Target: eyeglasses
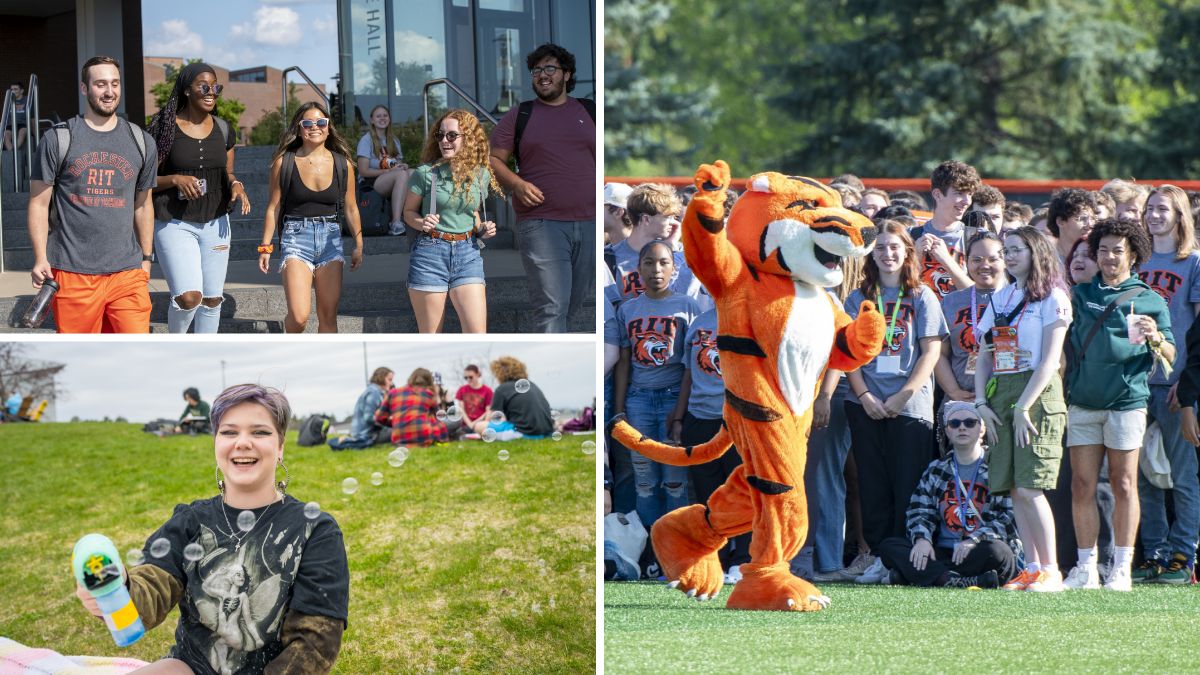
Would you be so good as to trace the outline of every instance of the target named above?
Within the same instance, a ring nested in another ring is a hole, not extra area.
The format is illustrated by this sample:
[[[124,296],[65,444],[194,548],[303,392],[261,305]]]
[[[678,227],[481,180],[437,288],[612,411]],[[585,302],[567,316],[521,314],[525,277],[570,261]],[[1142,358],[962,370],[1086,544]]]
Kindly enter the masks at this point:
[[[329,124],[329,120],[326,118],[320,118],[318,119],[305,119],[300,121],[300,126],[305,129],[311,129],[314,125],[319,128],[322,129],[326,128]]]
[[[210,95],[219,96],[223,90],[223,85],[219,84],[211,85],[205,84],[198,85],[198,89],[202,96],[206,96]]]
[[[434,133],[434,138],[438,141],[445,139],[452,143],[462,136],[463,134],[453,131],[447,132],[438,131]]]
[[[560,66],[549,65],[548,66],[531,68],[530,72],[531,76],[536,77],[544,73],[546,76],[552,76],[559,71],[563,70]]]
[[[961,427],[968,429],[972,429],[978,426],[980,420],[975,418],[971,418],[967,419],[951,419],[946,421],[946,425],[948,428],[955,429]]]

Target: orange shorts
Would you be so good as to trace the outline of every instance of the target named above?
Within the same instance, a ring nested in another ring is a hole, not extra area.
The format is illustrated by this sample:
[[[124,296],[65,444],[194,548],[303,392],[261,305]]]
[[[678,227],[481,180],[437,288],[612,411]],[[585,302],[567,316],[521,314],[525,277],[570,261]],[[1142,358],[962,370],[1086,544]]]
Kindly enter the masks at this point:
[[[149,273],[140,268],[104,275],[88,275],[53,269],[53,277],[60,287],[53,299],[52,306],[58,333],[149,333],[151,305],[148,289]]]

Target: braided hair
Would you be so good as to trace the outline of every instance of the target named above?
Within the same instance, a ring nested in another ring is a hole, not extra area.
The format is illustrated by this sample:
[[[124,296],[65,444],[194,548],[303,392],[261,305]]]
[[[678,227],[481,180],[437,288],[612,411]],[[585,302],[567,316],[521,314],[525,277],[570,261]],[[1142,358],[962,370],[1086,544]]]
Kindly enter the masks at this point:
[[[171,151],[177,130],[176,119],[181,100],[184,100],[183,107],[187,105],[184,92],[190,88],[193,81],[201,74],[206,72],[216,75],[212,67],[202,62],[194,62],[185,66],[178,72],[173,89],[166,103],[152,118],[146,130],[156,141],[158,164],[162,163]]]

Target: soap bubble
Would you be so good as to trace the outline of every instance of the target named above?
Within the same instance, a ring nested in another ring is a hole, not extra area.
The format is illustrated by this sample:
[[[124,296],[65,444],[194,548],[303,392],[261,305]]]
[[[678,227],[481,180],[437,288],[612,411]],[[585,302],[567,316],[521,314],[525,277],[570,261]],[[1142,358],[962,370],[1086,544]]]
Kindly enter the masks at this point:
[[[357,490],[359,484],[356,478],[348,477],[342,483],[342,491],[348,495],[354,494]]]
[[[304,513],[305,517],[311,520],[316,518],[320,515],[321,511],[319,503],[315,502],[308,502],[304,508]]]
[[[150,549],[151,555],[156,558],[161,558],[167,555],[170,551],[170,542],[165,538],[160,537],[152,542]]]
[[[498,453],[499,460],[503,461],[507,461],[509,458],[509,452],[506,450],[500,450]]]
[[[557,422],[561,416],[560,411],[556,409],[552,409],[550,412],[551,417],[553,421]]]
[[[125,558],[128,566],[137,566],[144,563],[144,555],[141,549],[130,549],[126,554]]]
[[[501,411],[498,410],[491,413],[488,419],[489,422],[499,424],[505,422],[506,418],[505,414]]]
[[[378,486],[382,484],[384,479],[382,472],[373,472],[370,479],[372,484],[375,486]]]
[[[392,451],[388,456],[388,462],[390,466],[398,468],[404,464],[409,454],[407,448],[403,446],[399,446]]]
[[[514,387],[516,392],[521,394],[526,393],[530,390],[531,386],[529,381],[526,379],[520,379],[515,382]]]
[[[589,441],[584,441],[581,445],[581,449],[584,455],[591,455],[595,454],[596,450],[596,443],[593,441],[587,440]]]
[[[494,429],[488,428],[483,431],[481,435],[482,440],[485,442],[490,443],[496,440],[497,434]]]
[[[563,436],[561,431],[556,430],[551,434],[551,438],[555,441],[561,441]]]
[[[186,545],[183,552],[184,554],[184,558],[189,561],[198,561],[203,557],[204,553],[203,547],[199,544],[194,542]]]
[[[254,528],[257,519],[254,513],[248,510],[244,510],[239,513],[237,520],[237,527],[244,532],[248,532]]]
[[[541,604],[538,602],[534,602],[532,605],[532,611],[536,614],[541,614],[542,612]]]
[[[447,420],[448,416],[447,412],[443,410],[438,410],[435,416],[438,421],[444,422]]]
[[[553,610],[556,606],[555,598],[552,596],[549,601],[549,607]]]
[[[453,421],[458,421],[462,419],[462,413],[460,409],[456,406],[452,406],[446,410],[446,416],[448,420]]]

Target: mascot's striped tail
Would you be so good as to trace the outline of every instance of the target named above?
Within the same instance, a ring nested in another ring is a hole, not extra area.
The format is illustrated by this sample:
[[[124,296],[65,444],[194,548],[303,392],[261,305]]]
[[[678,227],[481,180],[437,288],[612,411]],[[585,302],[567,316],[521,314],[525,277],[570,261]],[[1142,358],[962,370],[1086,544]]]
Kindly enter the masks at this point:
[[[696,446],[685,446],[670,445],[649,439],[629,424],[623,412],[614,417],[607,425],[608,431],[615,440],[631,450],[635,450],[647,458],[665,464],[679,466],[699,465],[723,456],[734,443],[724,424],[712,439]]]

